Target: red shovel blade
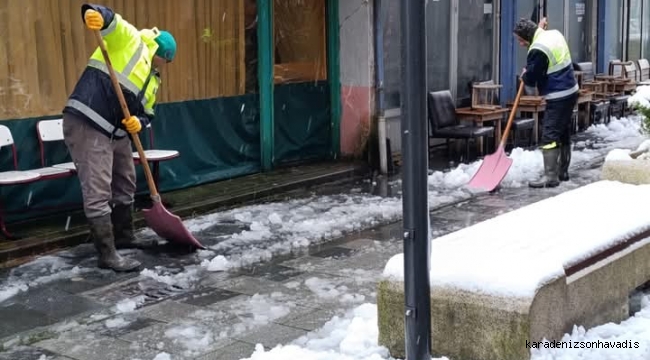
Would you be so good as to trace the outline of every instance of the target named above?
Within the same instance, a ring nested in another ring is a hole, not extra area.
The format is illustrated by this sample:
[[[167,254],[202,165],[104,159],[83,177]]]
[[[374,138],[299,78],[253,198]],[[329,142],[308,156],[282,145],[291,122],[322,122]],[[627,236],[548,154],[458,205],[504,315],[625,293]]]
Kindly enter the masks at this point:
[[[501,182],[506,175],[513,162],[506,154],[503,147],[499,147],[495,153],[485,157],[482,164],[474,176],[470,181],[468,185],[469,187],[488,191],[494,190]]]
[[[192,245],[200,249],[206,249],[186,228],[179,217],[171,213],[164,207],[160,201],[154,201],[152,208],[142,210],[145,219],[149,227],[159,236],[167,240],[182,244]]]

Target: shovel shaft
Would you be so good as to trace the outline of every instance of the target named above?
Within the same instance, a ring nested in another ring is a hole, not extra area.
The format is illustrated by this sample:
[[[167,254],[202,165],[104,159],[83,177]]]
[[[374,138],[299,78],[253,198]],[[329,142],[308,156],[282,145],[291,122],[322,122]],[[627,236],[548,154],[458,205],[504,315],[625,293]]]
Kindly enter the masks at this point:
[[[118,81],[111,62],[102,37],[99,31],[93,31],[106,63],[107,68],[109,72],[112,83],[119,100],[123,112],[124,118],[130,118],[130,113],[120,85]],[[157,200],[159,197],[148,162],[147,160],[138,134],[132,134],[132,139],[137,149],[140,160],[144,168],[145,174],[150,191],[152,199]]]
[[[508,137],[511,128],[512,122],[516,114],[517,109],[524,89],[524,83],[522,79],[514,102],[513,107],[510,112],[508,121],[504,132],[502,135],[500,143],[500,148],[504,147]]]

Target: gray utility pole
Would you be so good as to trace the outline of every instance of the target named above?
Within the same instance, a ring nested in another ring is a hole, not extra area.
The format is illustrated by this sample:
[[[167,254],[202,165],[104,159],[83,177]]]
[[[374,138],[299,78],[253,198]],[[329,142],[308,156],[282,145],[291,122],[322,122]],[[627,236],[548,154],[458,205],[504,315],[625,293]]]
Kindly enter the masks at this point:
[[[430,254],[428,192],[428,146],[426,52],[425,18],[426,0],[403,0],[401,8],[401,50],[402,54],[401,118],[403,164],[402,175],[404,247],[405,311],[405,338],[406,360],[430,360],[431,341],[429,264]]]

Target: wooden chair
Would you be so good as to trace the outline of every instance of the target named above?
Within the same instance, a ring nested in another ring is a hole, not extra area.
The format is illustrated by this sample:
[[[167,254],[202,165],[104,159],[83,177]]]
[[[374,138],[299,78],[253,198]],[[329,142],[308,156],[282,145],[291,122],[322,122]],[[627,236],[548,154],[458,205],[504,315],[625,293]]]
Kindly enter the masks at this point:
[[[532,146],[533,139],[534,135],[534,126],[535,122],[534,118],[530,118],[526,117],[523,118],[519,117],[520,118],[515,117],[512,123],[511,136],[512,134],[513,147],[516,147],[518,143],[517,138],[518,133],[522,131],[530,131],[528,146]],[[500,104],[500,99],[498,94],[492,98],[493,103],[492,105]],[[492,80],[481,82],[477,84],[481,85],[491,85],[495,82]],[[504,129],[507,125],[507,119],[503,119],[501,123],[501,128]]]
[[[639,71],[639,85],[650,85],[650,64],[647,59],[639,59],[637,62],[638,67]]]

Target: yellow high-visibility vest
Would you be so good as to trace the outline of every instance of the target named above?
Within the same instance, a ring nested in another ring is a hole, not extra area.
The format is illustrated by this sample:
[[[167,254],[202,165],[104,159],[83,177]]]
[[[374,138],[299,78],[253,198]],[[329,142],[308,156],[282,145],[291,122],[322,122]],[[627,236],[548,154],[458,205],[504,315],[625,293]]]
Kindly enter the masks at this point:
[[[100,33],[105,41],[108,53],[119,83],[134,94],[138,95],[151,73],[153,57],[158,47],[154,39],[159,35],[158,28],[138,30],[134,26],[123,20],[119,14],[115,14],[113,21]],[[160,79],[156,76],[152,76],[142,99],[142,103],[147,114],[153,116],[157,90],[160,85]],[[108,74],[107,68],[99,46],[92,55],[87,66],[94,67]]]

